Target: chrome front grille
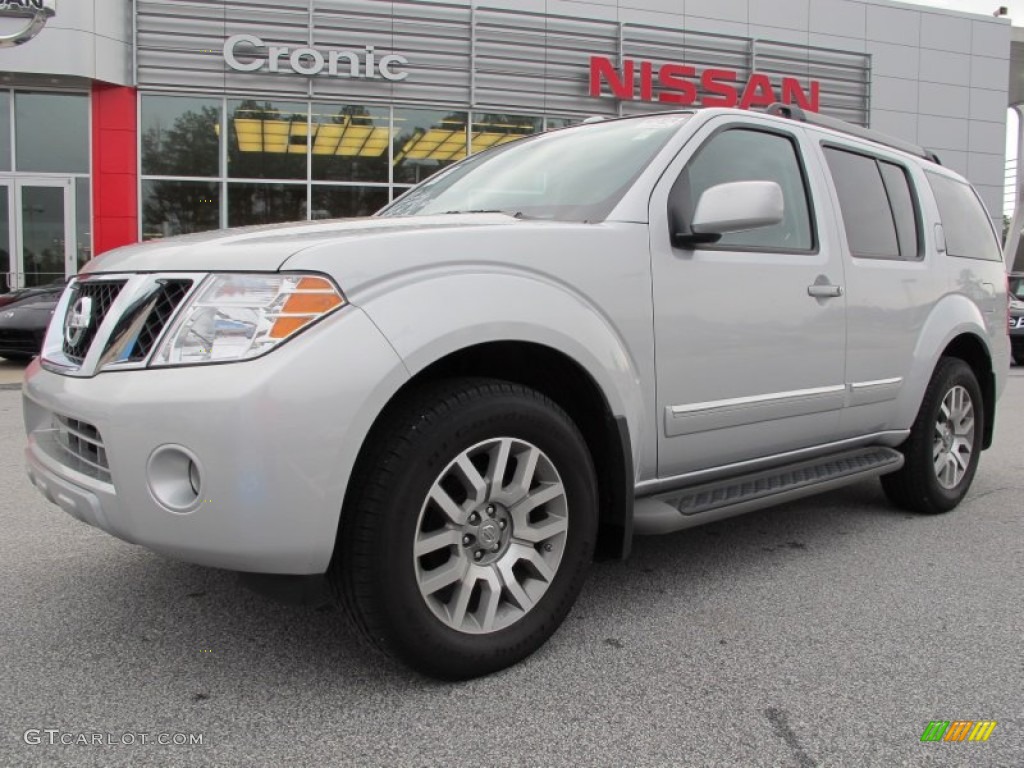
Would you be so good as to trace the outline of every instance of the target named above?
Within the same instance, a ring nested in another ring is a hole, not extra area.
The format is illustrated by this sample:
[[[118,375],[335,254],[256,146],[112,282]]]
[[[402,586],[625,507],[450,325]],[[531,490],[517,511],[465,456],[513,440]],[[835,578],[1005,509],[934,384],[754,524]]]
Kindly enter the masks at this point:
[[[144,367],[177,314],[191,294],[207,275],[203,273],[131,273],[86,275],[75,280],[62,297],[55,312],[44,342],[41,363],[45,369],[67,376],[90,377],[102,371]]]
[[[100,326],[118,295],[126,283],[126,280],[94,280],[78,282],[73,288],[69,303],[71,312],[84,310],[83,320],[86,324],[79,334],[63,333],[63,352],[72,361],[81,363],[88,351]]]
[[[188,279],[159,279],[154,290],[126,312],[118,321],[108,340],[102,361],[117,363],[137,363],[146,361],[173,315],[193,285],[193,281]]]
[[[87,422],[62,415],[53,413],[53,427],[55,431],[56,444],[61,450],[60,461],[70,468],[105,482],[111,482],[108,458],[101,435],[96,427]]]

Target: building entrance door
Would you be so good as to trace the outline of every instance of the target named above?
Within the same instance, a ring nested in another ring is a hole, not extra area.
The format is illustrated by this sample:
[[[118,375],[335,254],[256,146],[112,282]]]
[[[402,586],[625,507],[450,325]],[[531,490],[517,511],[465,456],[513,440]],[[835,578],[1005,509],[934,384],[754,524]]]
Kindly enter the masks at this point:
[[[13,227],[13,254],[9,266],[9,289],[43,285],[75,274],[77,270],[75,255],[75,207],[72,200],[73,179],[69,177],[21,178],[13,180],[13,206],[9,206]]]

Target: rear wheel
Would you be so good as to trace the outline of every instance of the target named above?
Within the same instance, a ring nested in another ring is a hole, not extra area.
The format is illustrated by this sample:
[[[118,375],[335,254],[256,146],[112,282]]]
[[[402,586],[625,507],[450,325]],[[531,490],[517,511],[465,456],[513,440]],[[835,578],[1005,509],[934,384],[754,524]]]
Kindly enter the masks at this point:
[[[590,454],[576,426],[557,405],[535,390],[504,382],[462,379],[435,385],[391,414],[361,466],[364,476],[347,501],[331,578],[350,617],[372,643],[425,674],[450,679],[475,677],[506,667],[538,649],[562,622],[579,592],[593,552],[597,527],[596,481]]]
[[[974,373],[964,361],[956,358],[942,358],[927,389],[917,418],[911,430],[911,435],[901,448],[906,462],[900,471],[881,477],[883,489],[890,500],[904,509],[929,514],[945,512],[957,506],[969,490],[978,465],[984,428],[984,411],[981,391]]]

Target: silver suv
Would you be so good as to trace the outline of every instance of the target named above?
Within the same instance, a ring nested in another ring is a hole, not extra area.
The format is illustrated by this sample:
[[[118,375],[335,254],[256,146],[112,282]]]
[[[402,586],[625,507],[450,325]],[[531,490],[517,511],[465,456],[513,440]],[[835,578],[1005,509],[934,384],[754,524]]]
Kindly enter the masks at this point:
[[[787,107],[763,115],[729,110],[668,113],[593,123],[539,135],[483,152],[437,173],[372,218],[246,229],[177,238],[115,251],[92,261],[61,298],[41,356],[27,371],[24,400],[29,475],[45,496],[82,521],[171,557],[238,571],[324,579],[366,639],[426,674],[453,679],[488,673],[525,658],[555,631],[575,601],[593,557],[625,557],[633,535],[671,532],[875,476],[898,507],[928,514],[950,511],[963,499],[992,436],[994,411],[1008,368],[1006,279],[995,229],[972,187],[922,149]]]

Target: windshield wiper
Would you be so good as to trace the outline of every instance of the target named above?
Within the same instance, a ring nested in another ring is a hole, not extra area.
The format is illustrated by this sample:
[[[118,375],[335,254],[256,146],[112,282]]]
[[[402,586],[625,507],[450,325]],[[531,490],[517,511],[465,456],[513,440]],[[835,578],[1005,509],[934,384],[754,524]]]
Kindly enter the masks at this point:
[[[498,209],[465,209],[463,210],[452,210],[444,211],[442,215],[463,214],[494,213],[506,214],[518,219],[524,218],[523,212],[517,211],[513,211]]]

